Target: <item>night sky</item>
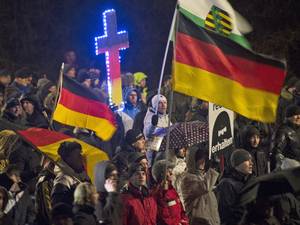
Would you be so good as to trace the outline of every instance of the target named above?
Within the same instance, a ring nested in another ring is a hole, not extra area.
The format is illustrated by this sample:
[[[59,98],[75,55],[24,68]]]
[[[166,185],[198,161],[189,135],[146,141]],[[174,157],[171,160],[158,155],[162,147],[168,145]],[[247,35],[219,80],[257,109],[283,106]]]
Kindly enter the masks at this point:
[[[107,9],[114,8],[117,13],[119,30],[127,30],[129,34],[130,48],[122,52],[122,70],[131,72],[142,71],[148,74],[151,78],[150,86],[157,87],[165,47],[176,0],[69,0],[0,0],[0,66],[15,69],[22,66],[29,66],[38,72],[47,71],[52,79],[56,79],[64,51],[71,48],[77,52],[79,62],[83,67],[93,61],[98,65],[105,75],[104,56],[95,57],[94,37],[103,35],[102,18],[102,12]],[[300,0],[254,0],[250,1],[232,0],[234,7],[254,26],[254,32],[247,36],[255,50],[278,57],[288,59],[289,73],[295,75],[300,74],[298,66],[300,44],[300,25],[299,20]],[[170,73],[170,64],[171,58],[169,57],[166,73]]]

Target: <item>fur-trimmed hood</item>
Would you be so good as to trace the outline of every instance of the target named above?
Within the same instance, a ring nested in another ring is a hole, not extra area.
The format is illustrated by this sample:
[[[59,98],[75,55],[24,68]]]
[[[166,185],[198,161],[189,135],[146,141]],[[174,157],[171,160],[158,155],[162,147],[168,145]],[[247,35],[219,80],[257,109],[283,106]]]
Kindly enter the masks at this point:
[[[164,178],[166,174],[167,169],[172,168],[172,170],[175,166],[176,165],[167,160],[160,160],[155,162],[152,168],[152,175],[156,182],[161,182]]]

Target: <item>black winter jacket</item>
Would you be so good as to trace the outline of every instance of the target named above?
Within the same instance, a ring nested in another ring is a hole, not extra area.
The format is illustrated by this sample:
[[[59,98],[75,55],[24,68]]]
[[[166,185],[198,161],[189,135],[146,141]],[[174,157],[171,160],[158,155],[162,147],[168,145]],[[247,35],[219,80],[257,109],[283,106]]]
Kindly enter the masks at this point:
[[[246,210],[244,207],[238,206],[239,202],[240,192],[249,179],[249,177],[242,174],[234,169],[231,169],[228,173],[222,177],[218,186],[217,185],[216,194],[218,201],[219,213],[222,224],[231,225],[235,225],[239,223],[243,217]]]
[[[94,214],[95,208],[89,205],[74,205],[73,209],[74,215],[74,225],[97,225],[99,224],[95,215]]]
[[[290,122],[288,122],[279,127],[279,128],[276,133],[275,140],[275,142],[273,150],[273,154],[278,155],[276,154],[281,154],[285,157],[292,159],[294,159],[300,161],[300,127],[298,127]]]

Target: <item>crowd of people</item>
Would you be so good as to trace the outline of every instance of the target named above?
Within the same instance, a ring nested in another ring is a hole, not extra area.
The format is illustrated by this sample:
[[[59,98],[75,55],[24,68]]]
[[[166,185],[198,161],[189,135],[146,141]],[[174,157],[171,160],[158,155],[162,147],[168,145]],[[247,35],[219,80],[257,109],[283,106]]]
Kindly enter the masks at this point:
[[[300,80],[294,77],[290,78],[283,87],[279,102],[277,121],[273,124],[266,124],[248,119],[239,115],[235,117],[234,146],[221,156],[216,155],[209,159],[208,154],[208,140],[190,147],[185,146],[165,151],[154,151],[152,147],[157,129],[179,122],[196,121],[208,122],[208,103],[204,101],[174,92],[172,112],[167,108],[170,102],[171,78],[166,75],[160,94],[147,88],[147,75],[141,72],[122,74],[124,108],[111,107],[117,120],[117,131],[110,141],[103,141],[91,131],[78,127],[72,128],[54,124],[51,119],[57,98],[56,83],[48,79],[47,74],[35,75],[26,67],[13,72],[3,68],[0,72],[0,104],[1,108],[0,155],[0,224],[25,225],[73,225],[94,225],[98,224],[113,225],[239,225],[292,225],[300,224],[300,198],[294,193],[280,193],[256,199],[246,204],[241,204],[240,199],[244,187],[256,177],[300,166],[300,108],[299,104]],[[95,178],[93,183],[86,172],[82,152],[82,146],[76,142],[62,142],[57,150],[60,162],[60,166],[19,137],[15,130],[25,127],[37,127],[59,131],[80,139],[105,151],[109,156],[109,160],[99,162],[94,169]],[[100,70],[93,67],[79,68],[74,50],[65,53],[64,75],[70,77],[93,91],[104,102],[108,103],[107,86],[100,76]],[[219,166],[221,157],[225,158],[223,166]]]

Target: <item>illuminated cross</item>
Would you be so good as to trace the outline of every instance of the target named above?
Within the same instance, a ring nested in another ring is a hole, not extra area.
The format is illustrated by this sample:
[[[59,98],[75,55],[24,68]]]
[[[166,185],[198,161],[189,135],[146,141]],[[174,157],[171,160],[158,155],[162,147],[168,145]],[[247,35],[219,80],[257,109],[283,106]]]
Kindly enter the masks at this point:
[[[121,75],[120,77],[121,72],[120,68],[119,51],[125,49],[129,47],[128,34],[126,31],[117,31],[117,23],[116,14],[115,10],[111,9],[112,10],[106,10],[103,14],[103,19],[104,35],[99,37],[95,37],[96,55],[103,53],[105,53],[106,60],[107,80],[110,104],[114,103],[119,106],[122,102],[122,92]]]

